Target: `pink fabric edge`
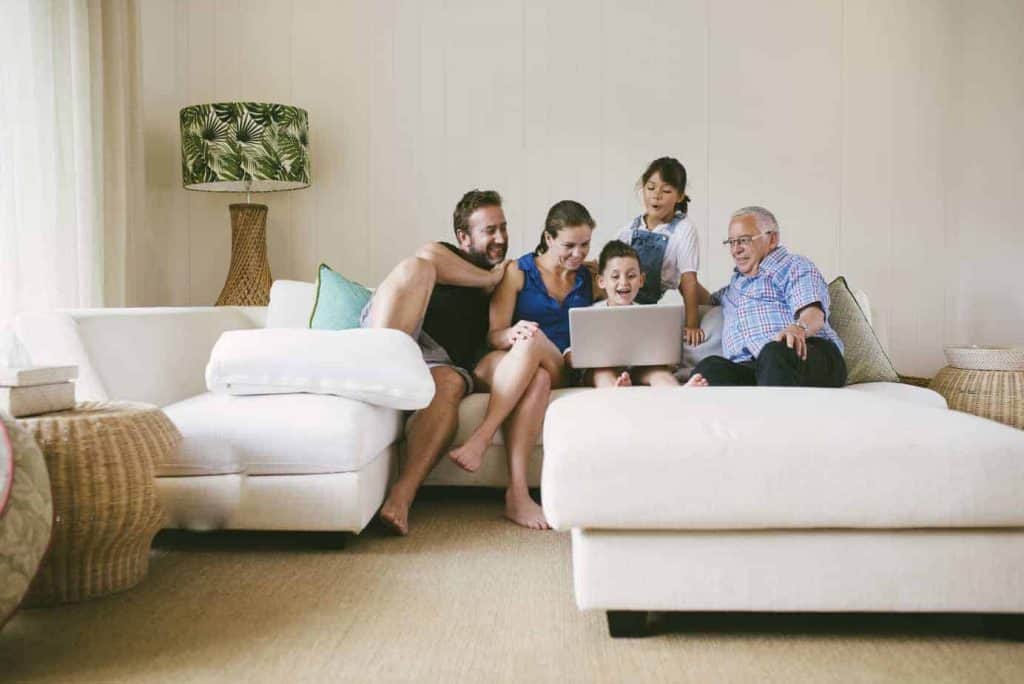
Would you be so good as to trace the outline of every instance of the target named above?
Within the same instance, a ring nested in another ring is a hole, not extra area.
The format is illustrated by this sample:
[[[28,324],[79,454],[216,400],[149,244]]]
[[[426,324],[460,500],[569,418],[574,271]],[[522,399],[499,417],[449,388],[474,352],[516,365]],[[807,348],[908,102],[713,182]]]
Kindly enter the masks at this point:
[[[6,510],[13,488],[14,473],[13,452],[10,436],[5,423],[0,420],[0,433],[7,446],[8,464],[10,475],[5,491],[0,492],[0,518]]]

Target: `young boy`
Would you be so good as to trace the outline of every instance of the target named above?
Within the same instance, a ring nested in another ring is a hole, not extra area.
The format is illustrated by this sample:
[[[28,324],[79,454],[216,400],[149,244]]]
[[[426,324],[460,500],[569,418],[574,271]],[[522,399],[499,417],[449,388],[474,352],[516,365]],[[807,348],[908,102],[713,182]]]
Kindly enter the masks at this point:
[[[607,298],[592,306],[632,306],[645,280],[637,252],[624,242],[613,240],[606,244],[599,257],[598,286],[605,291]],[[667,366],[645,366],[626,368],[598,368],[584,374],[584,382],[595,387],[615,387],[630,386],[634,384],[656,386],[679,386],[678,381]],[[691,377],[685,386],[706,386],[707,382],[699,374]]]

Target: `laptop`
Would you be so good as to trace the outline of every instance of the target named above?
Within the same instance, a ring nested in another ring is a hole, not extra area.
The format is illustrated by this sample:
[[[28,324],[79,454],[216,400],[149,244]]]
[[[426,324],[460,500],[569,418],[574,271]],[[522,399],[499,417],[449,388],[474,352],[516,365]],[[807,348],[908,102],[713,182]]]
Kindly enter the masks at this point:
[[[659,365],[677,366],[681,357],[684,310],[682,304],[655,304],[611,307],[606,306],[573,308],[569,310],[570,338],[573,366],[577,368],[590,368]]]

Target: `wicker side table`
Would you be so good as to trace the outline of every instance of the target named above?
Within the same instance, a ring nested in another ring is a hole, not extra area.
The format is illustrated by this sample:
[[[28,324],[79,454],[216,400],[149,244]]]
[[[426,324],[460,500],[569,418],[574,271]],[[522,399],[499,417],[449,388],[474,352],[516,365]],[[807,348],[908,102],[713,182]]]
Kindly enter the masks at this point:
[[[153,485],[155,464],[166,459],[182,440],[179,431],[161,410],[153,405],[124,402],[89,402],[77,404],[74,409],[19,420],[34,437],[43,452],[51,482],[54,516],[51,548],[27,593],[25,605],[41,605],[82,600],[130,588],[143,579],[148,571],[150,545],[164,518]]]
[[[966,347],[946,347],[945,351],[949,365],[941,369],[932,381],[930,388],[943,396],[951,408],[994,420],[1024,430],[1024,348]]]

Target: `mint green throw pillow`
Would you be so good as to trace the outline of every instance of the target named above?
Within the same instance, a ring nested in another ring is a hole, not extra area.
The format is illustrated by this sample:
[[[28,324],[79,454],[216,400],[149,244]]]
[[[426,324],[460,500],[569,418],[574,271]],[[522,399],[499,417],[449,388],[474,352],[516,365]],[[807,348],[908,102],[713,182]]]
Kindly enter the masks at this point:
[[[313,329],[338,330],[360,328],[360,312],[371,297],[371,292],[361,284],[347,279],[324,264],[320,264],[318,270],[316,296],[312,313],[310,317],[309,327]]]

